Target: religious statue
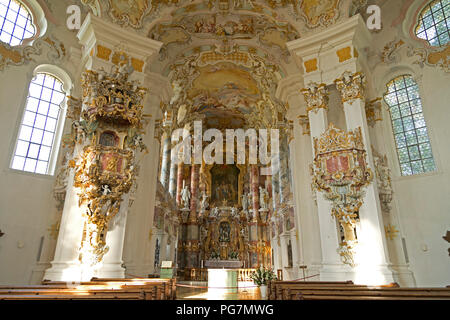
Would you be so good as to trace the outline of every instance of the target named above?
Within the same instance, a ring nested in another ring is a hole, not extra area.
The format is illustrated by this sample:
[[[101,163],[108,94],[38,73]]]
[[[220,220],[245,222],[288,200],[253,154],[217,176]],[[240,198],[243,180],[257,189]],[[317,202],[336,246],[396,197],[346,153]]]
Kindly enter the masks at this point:
[[[259,187],[260,193],[259,199],[260,201],[260,208],[263,209],[267,209],[267,205],[268,193],[266,189],[266,188]]]
[[[248,209],[248,199],[246,194],[244,192],[242,195],[242,208],[245,213]]]
[[[230,225],[226,222],[224,222],[220,224],[219,229],[219,242],[230,242],[230,230],[231,232]]]
[[[253,193],[249,192],[247,197],[248,201],[248,206],[249,208],[253,208],[253,199],[252,194]]]
[[[210,216],[214,218],[218,216],[219,214],[219,209],[218,207],[214,207],[211,212]]]
[[[203,242],[206,240],[208,231],[207,230],[205,226],[203,224],[200,229],[201,239],[202,243]]]
[[[201,211],[205,211],[208,207],[209,205],[208,200],[208,196],[203,190],[202,192],[201,209]]]
[[[181,192],[181,196],[183,205],[185,209],[189,208],[191,194],[189,190],[188,186],[184,186],[184,187]]]
[[[231,211],[231,215],[235,218],[237,218],[239,216],[238,209],[234,207],[232,207]]]

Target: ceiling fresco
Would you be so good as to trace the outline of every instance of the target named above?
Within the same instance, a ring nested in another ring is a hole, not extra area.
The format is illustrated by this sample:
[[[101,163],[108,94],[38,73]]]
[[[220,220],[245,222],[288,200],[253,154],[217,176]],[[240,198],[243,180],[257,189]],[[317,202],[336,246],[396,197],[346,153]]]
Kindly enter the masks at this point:
[[[273,127],[288,108],[275,98],[275,92],[279,81],[287,75],[301,72],[287,49],[286,42],[301,38],[316,29],[324,28],[348,16],[348,5],[355,0],[170,0],[81,0],[87,5],[101,12],[101,16],[128,29],[133,29],[139,34],[163,43],[159,58],[150,65],[148,71],[161,74],[169,79],[173,86],[175,94],[171,101],[164,109],[175,115],[181,112],[185,121],[194,115],[207,120],[208,125],[220,127],[227,125],[233,127],[242,127],[246,125]]]

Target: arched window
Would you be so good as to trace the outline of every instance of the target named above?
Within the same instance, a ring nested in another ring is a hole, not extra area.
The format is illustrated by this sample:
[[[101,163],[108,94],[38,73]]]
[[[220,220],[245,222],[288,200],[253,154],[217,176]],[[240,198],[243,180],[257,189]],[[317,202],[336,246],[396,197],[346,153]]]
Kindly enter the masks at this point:
[[[429,3],[422,11],[419,16],[418,23],[415,33],[420,38],[428,41],[431,46],[442,46],[448,43],[450,39],[450,34],[449,30],[450,26],[450,0],[434,0]]]
[[[0,0],[0,41],[7,43],[13,46],[22,44],[23,40],[33,37],[36,32],[36,30],[32,20],[32,16],[29,10],[20,2],[16,0]]]
[[[388,90],[384,98],[389,107],[390,111],[393,129],[401,171],[404,176],[434,171],[437,169],[434,161],[428,133],[423,113],[421,100],[418,85],[410,75],[402,75],[391,80],[387,85]]]
[[[52,174],[52,167],[51,165],[55,143],[57,140],[59,145],[60,120],[65,116],[63,105],[65,99],[65,91],[63,87],[63,82],[52,74],[41,72],[37,72],[35,76],[30,83],[25,111],[23,116],[11,165],[12,169],[41,174]]]

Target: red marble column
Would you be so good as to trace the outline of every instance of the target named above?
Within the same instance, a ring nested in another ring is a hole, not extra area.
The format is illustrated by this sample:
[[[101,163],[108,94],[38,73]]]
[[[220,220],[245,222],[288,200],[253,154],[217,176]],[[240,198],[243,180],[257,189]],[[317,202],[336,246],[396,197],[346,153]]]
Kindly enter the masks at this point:
[[[193,164],[191,167],[191,202],[190,204],[191,216],[194,221],[196,220],[197,204],[198,193],[199,187],[199,169],[200,169],[199,165]]]
[[[183,162],[181,162],[178,164],[177,177],[176,201],[179,206],[181,203],[181,193],[183,186],[184,170],[184,166]]]

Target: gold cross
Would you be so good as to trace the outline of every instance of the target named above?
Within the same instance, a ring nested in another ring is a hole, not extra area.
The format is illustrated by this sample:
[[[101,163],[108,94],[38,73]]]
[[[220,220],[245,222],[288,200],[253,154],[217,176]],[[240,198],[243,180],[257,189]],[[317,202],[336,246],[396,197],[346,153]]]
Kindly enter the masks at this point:
[[[397,233],[399,232],[395,227],[390,224],[389,223],[386,227],[385,225],[385,231],[386,237],[392,240],[397,237]]]

